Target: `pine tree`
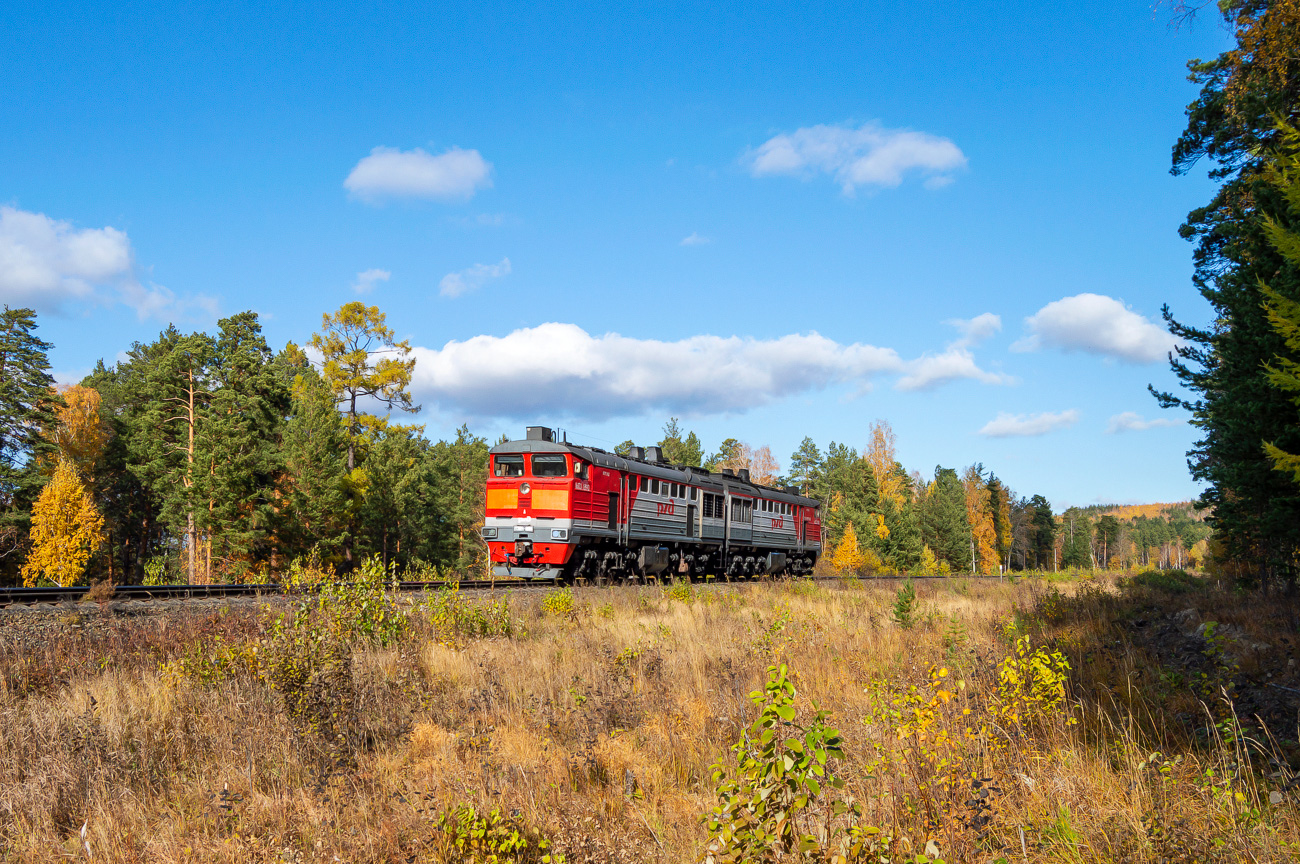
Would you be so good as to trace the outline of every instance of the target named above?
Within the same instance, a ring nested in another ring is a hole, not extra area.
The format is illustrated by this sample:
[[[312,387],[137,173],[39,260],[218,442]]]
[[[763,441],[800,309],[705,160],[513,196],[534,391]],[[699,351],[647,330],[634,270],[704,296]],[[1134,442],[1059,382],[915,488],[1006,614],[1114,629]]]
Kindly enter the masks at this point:
[[[347,464],[350,472],[357,466],[356,441],[372,418],[364,412],[361,400],[370,399],[388,407],[410,412],[417,412],[420,407],[413,404],[408,390],[415,363],[408,340],[397,341],[393,331],[386,326],[386,315],[376,307],[354,301],[343,305],[336,313],[323,315],[321,331],[313,336],[311,344],[322,356],[321,375],[329,385],[344,413],[348,437]]]
[[[486,565],[486,549],[478,532],[484,520],[488,449],[485,439],[472,434],[463,424],[458,430],[454,441],[439,442],[432,447],[432,454],[440,479],[438,485],[439,505],[448,523],[450,550],[450,564],[463,573],[479,572]]]
[[[0,553],[15,549],[20,538],[27,535],[31,506],[45,481],[39,470],[41,457],[54,449],[38,432],[49,427],[52,420],[51,388],[53,381],[47,356],[52,345],[36,337],[36,312],[27,308],[12,309],[6,305],[0,315]]]
[[[199,531],[196,511],[197,443],[206,418],[206,405],[211,396],[208,377],[214,349],[212,338],[203,333],[183,334],[170,325],[153,344],[135,343],[127,356],[125,382],[128,398],[133,404],[132,433],[128,443],[130,467],[158,502],[160,518],[172,537],[183,537],[186,577],[192,584],[198,576]]]
[[[1300,274],[1300,131],[1291,125],[1282,128],[1285,150],[1277,156],[1267,175],[1286,201],[1288,223],[1270,219],[1265,229],[1273,246],[1285,260],[1287,269]],[[1300,407],[1300,298],[1285,296],[1269,286],[1261,286],[1265,299],[1265,309],[1270,325],[1285,344],[1288,354],[1274,358],[1267,368],[1269,382],[1296,405]],[[1300,451],[1287,452],[1270,440],[1263,445],[1276,470],[1290,473],[1300,484]]]
[[[255,565],[270,558],[275,506],[272,492],[283,465],[278,441],[290,399],[286,373],[276,367],[274,356],[263,337],[256,313],[246,312],[221,320],[206,373],[210,394],[195,444],[196,475],[193,496],[196,503],[196,517],[204,551],[203,569],[205,582],[211,579],[214,554],[221,569],[240,579]]]
[[[1063,540],[1061,564],[1066,567],[1089,568],[1095,566],[1092,551],[1092,525],[1087,516],[1076,508],[1070,508],[1063,515],[1061,529]]]
[[[365,494],[358,513],[358,545],[363,558],[373,554],[379,555],[386,566],[394,560],[404,560],[402,545],[404,522],[408,514],[401,491],[408,474],[421,463],[424,440],[418,427],[394,425],[387,427],[371,448],[361,469],[365,476]]]
[[[818,476],[822,469],[822,455],[814,441],[805,435],[798,449],[790,457],[789,480],[799,488],[800,493],[806,496],[810,494],[816,485]]]
[[[1112,559],[1120,551],[1120,541],[1121,527],[1117,517],[1108,514],[1100,517],[1096,531],[1096,543],[1099,548],[1098,565],[1103,568],[1109,567]]]
[[[1056,522],[1051,506],[1041,495],[1034,495],[1027,503],[1026,507],[1029,517],[1029,557],[1032,567],[1045,571],[1054,569],[1056,561],[1055,554]]]
[[[920,509],[920,527],[924,544],[930,548],[938,560],[947,562],[954,571],[969,571],[971,566],[970,529],[966,514],[965,490],[955,470],[936,466],[934,480],[930,483]]]
[[[280,546],[290,557],[304,554],[317,547],[328,557],[340,554],[348,537],[349,503],[349,477],[346,465],[347,436],[342,415],[336,410],[333,393],[316,371],[308,366],[299,370],[292,383],[290,413],[283,432],[284,477],[280,492],[282,513]]]
[[[889,497],[880,496],[877,504],[878,513],[888,533],[883,539],[881,546],[885,560],[891,566],[900,570],[910,570],[919,563],[924,547],[922,529],[914,490],[911,479],[901,464],[895,461],[891,477],[895,494]]]
[[[1284,225],[1291,220],[1284,196],[1270,180],[1267,166],[1280,141],[1277,118],[1294,125],[1300,117],[1300,2],[1296,0],[1225,0],[1219,7],[1234,29],[1237,45],[1210,61],[1189,63],[1192,79],[1203,87],[1188,109],[1188,125],[1173,151],[1174,174],[1184,173],[1203,157],[1215,161],[1210,177],[1223,181],[1210,203],[1191,212],[1179,233],[1195,242],[1193,283],[1213,309],[1213,324],[1203,329],[1176,322],[1167,305],[1164,312],[1170,330],[1184,341],[1171,365],[1190,398],[1154,391],[1162,406],[1188,409],[1202,435],[1187,457],[1193,478],[1207,484],[1199,500],[1226,556],[1243,564],[1250,581],[1265,586],[1274,581],[1294,584],[1300,547],[1300,489],[1274,467],[1260,442],[1269,442],[1283,452],[1300,451],[1300,430],[1286,395],[1272,386],[1265,366],[1289,354],[1284,338],[1269,326],[1263,302],[1265,284],[1281,297],[1300,301],[1300,271],[1287,263],[1269,239],[1269,219]]]
[[[673,417],[663,426],[663,437],[659,443],[664,455],[665,460],[674,465],[701,466],[704,458],[702,446],[697,435],[691,430],[684,439],[677,418]]]
[[[87,563],[102,543],[102,519],[89,492],[84,486],[75,466],[66,459],[60,459],[52,476],[33,506],[31,521],[31,551],[21,570],[25,584],[32,587],[43,577],[61,586],[80,584],[85,576]]]

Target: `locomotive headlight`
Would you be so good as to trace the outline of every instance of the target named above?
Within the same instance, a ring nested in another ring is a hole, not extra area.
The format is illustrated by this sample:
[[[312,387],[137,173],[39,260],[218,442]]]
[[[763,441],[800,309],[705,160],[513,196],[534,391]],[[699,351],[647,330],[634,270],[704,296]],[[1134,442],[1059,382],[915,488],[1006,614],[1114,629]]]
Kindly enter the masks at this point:
[[[520,494],[529,494],[531,488],[529,483],[523,482],[519,488]]]
[[[551,529],[551,538],[558,540],[567,540],[567,529]]]
[[[481,529],[481,535],[483,539],[489,540],[496,539],[498,529],[495,527],[486,527],[486,526]]]

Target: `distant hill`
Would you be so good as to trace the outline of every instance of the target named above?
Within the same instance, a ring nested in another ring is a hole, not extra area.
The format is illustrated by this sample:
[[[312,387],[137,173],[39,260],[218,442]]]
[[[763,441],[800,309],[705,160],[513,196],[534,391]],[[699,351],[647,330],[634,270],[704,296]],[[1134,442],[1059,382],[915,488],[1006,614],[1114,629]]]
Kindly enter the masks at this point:
[[[1202,523],[1209,512],[1203,510],[1199,511],[1194,508],[1194,502],[1183,501],[1181,502],[1119,505],[1110,504],[1094,505],[1078,509],[1094,518],[1106,515],[1112,515],[1118,519],[1127,521],[1141,517],[1150,518],[1162,517],[1169,518],[1176,516]]]

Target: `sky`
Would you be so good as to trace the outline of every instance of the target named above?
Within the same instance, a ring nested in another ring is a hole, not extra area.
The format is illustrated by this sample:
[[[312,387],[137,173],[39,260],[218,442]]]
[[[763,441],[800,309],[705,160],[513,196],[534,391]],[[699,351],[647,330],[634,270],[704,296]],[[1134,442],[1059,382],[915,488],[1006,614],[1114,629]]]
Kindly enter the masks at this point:
[[[770,447],[783,468],[804,437],[862,448],[873,420],[889,421],[909,471],[982,464],[1022,495],[1043,494],[1057,506],[1186,500],[1198,494],[1184,460],[1196,431],[1146,391],[1177,387],[1165,356],[1176,343],[1159,322],[1162,304],[1193,325],[1208,322],[1210,310],[1191,285],[1191,246],[1176,233],[1186,214],[1213,194],[1204,166],[1171,177],[1169,157],[1195,93],[1185,63],[1229,48],[1231,35],[1212,14],[1175,28],[1166,9],[1125,3],[828,4],[154,3],[4,4],[0,9],[0,119],[0,303],[35,308],[58,380],[70,383],[168,326],[213,332],[220,317],[255,310],[273,347],[308,341],[325,314],[352,300],[377,305],[418,358],[411,387],[430,438],[451,436],[462,423],[492,441],[536,424],[565,428],[570,439],[610,449],[625,439],[654,444],[670,416],[713,449],[727,436]]]

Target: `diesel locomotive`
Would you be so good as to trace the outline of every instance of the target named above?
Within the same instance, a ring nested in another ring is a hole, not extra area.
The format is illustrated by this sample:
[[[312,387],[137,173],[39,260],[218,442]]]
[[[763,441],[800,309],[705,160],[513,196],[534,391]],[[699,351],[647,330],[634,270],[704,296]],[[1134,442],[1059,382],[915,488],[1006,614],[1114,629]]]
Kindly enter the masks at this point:
[[[654,578],[741,578],[768,575],[810,574],[822,549],[820,503],[791,489],[765,486],[751,481],[748,470],[711,472],[702,468],[668,464],[660,447],[633,448],[627,457],[557,439],[549,427],[527,427],[525,440],[505,442],[491,448],[482,536],[488,546],[494,576],[571,582],[582,579],[597,583]]]

